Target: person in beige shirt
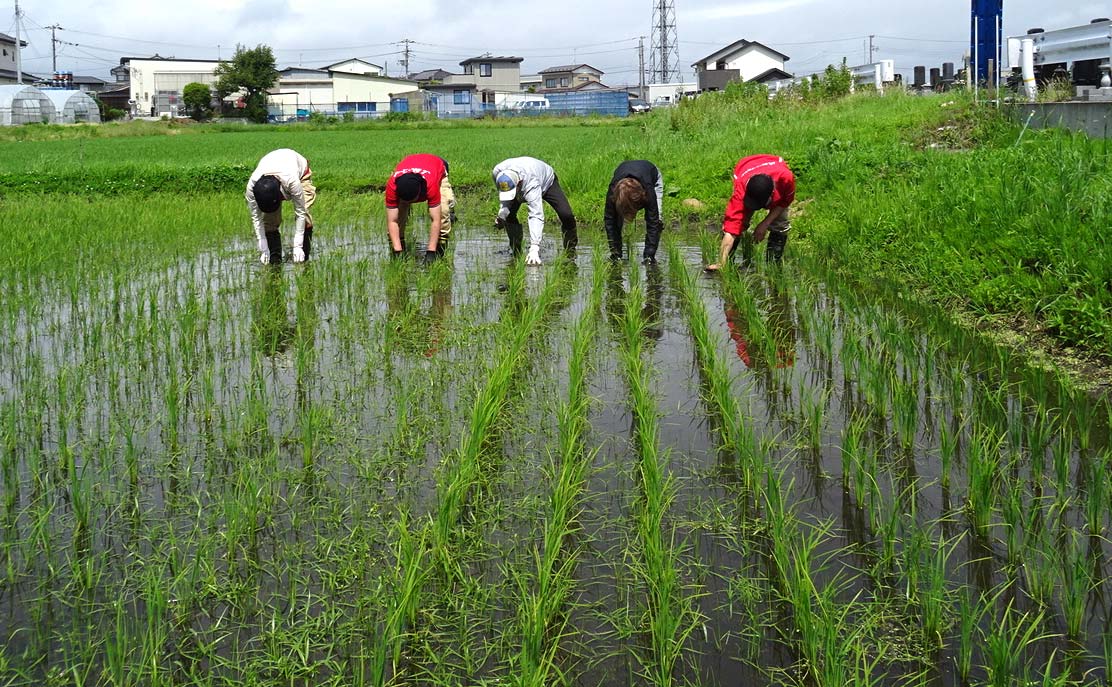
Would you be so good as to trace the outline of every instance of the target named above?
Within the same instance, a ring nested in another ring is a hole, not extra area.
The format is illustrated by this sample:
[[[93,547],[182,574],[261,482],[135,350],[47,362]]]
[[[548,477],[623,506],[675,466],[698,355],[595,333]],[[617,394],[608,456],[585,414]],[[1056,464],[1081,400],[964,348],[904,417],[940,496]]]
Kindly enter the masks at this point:
[[[316,190],[312,182],[310,165],[305,158],[292,149],[279,149],[269,153],[262,158],[248,181],[245,196],[257,238],[262,264],[281,264],[282,258],[280,227],[282,219],[281,204],[284,199],[290,201],[294,207],[295,221],[293,248],[293,262],[298,263],[305,262],[310,255],[313,221],[309,211],[316,199]]]

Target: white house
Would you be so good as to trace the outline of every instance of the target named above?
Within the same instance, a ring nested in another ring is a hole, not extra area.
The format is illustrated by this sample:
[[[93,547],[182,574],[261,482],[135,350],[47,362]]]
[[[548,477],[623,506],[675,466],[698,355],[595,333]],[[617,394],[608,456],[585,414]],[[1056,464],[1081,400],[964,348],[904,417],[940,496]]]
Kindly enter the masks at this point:
[[[197,82],[213,86],[216,81],[215,71],[219,60],[187,60],[163,57],[156,55],[150,58],[122,57],[119,64],[127,68],[130,84],[130,102],[132,113],[138,116],[176,116],[185,109],[182,100],[182,92],[186,84]]]
[[[320,69],[290,67],[281,71],[278,83],[268,94],[270,114],[281,121],[303,116],[315,111],[332,115],[350,112],[361,118],[389,112],[393,99],[418,90],[418,83],[411,81],[387,77],[364,66],[377,67],[361,60],[348,60]]]
[[[323,67],[322,71],[341,72],[353,74],[378,76],[383,74],[383,66],[368,62],[358,58],[351,58]]]
[[[760,43],[742,39],[711,54],[692,65],[695,69],[699,92],[721,90],[731,81],[751,81],[761,83],[777,79],[791,78],[791,74],[784,70],[784,65],[790,58],[786,55]]]

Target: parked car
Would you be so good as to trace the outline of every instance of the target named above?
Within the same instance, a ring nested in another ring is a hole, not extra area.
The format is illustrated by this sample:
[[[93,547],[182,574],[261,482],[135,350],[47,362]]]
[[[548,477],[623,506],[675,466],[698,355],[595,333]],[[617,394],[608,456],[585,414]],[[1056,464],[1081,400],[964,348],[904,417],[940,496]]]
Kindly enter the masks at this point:
[[[630,98],[629,103],[629,109],[631,113],[641,113],[648,112],[651,108],[649,104],[644,100],[640,98]]]

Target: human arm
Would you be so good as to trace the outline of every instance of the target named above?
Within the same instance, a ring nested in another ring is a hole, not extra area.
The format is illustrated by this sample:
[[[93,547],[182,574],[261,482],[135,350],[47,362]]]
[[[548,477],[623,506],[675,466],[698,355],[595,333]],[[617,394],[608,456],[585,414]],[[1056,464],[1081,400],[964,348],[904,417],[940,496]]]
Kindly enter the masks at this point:
[[[539,249],[543,235],[544,221],[543,192],[539,184],[531,183],[523,189],[523,199],[528,208],[528,221],[530,240],[530,249],[535,248]]]
[[[718,262],[708,265],[705,269],[708,271],[716,271],[728,263],[730,254],[739,236],[724,232],[720,244],[719,257]]]
[[[294,207],[295,219],[295,226],[293,246],[293,261],[297,263],[304,262],[306,258],[304,250],[304,240],[308,214],[304,191],[300,180],[292,180],[285,190],[286,194]]]
[[[753,242],[758,243],[764,240],[769,229],[775,221],[783,215],[787,208],[782,207],[774,207],[770,209],[766,217],[754,228],[753,235]]]
[[[388,234],[392,250],[395,254],[403,251],[402,238],[402,226],[404,226],[408,213],[408,206],[400,205],[392,208],[388,207],[386,211],[387,217],[387,224]]]
[[[261,255],[261,261],[265,264],[269,262],[269,250],[265,235],[265,229],[262,220],[262,214],[255,199],[252,185],[250,182],[245,193],[245,198],[251,217],[253,226],[257,239],[257,245]]]

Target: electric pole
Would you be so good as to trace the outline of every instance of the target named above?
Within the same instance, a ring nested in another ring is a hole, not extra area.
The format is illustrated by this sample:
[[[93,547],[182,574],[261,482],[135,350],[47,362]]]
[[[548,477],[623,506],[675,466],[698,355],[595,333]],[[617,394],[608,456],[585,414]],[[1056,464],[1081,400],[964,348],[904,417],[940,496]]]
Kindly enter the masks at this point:
[[[869,36],[868,61],[869,64],[873,63],[874,49],[874,42],[875,35],[871,34]]]
[[[639,36],[639,43],[638,51],[639,55],[639,95],[643,100],[645,97],[645,70],[644,47],[644,36]]]
[[[18,2],[18,0],[15,0],[15,54],[16,76],[16,84],[23,84],[21,61],[21,39],[20,35],[21,13]]]
[[[63,30],[65,29],[59,25],[55,24],[48,27],[52,32],[52,36],[51,40],[52,44],[52,68],[54,73],[57,73],[57,45],[59,41],[56,37],[56,31],[60,29]]]
[[[411,53],[410,46],[414,41],[407,38],[402,40],[403,48],[403,56],[400,62],[404,71],[401,78],[408,78],[410,69],[410,59]]]

